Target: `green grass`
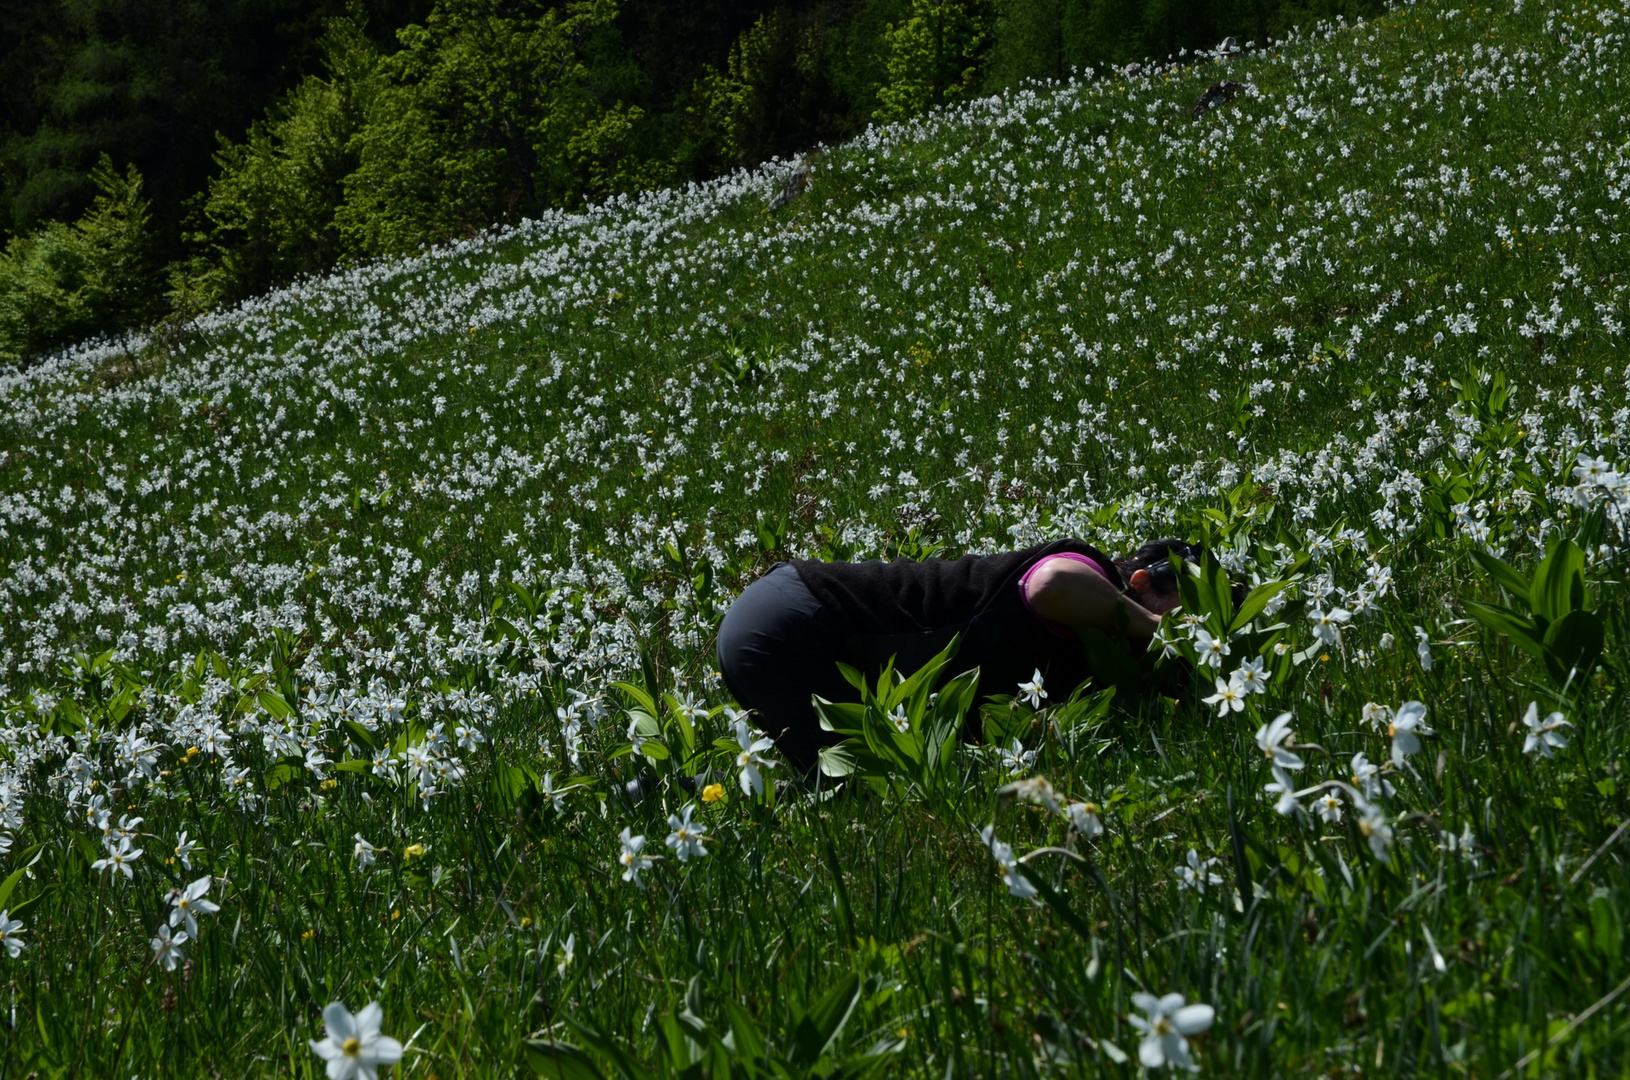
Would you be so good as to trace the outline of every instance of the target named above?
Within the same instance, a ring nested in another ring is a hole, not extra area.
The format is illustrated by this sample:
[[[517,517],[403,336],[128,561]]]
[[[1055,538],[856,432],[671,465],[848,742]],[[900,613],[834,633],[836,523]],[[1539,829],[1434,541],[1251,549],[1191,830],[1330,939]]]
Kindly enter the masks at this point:
[[[659,1073],[686,1008],[722,1033],[736,1007],[765,1035],[792,1072],[877,1069],[908,1075],[1089,1075],[1137,1070],[1134,992],[1180,993],[1217,1011],[1193,1046],[1203,1072],[1226,1075],[1616,1075],[1630,1070],[1626,876],[1624,490],[1575,480],[1578,454],[1624,457],[1625,206],[1630,185],[1624,7],[1530,3],[1516,9],[1420,4],[1230,61],[1029,89],[813,154],[811,191],[775,216],[761,212],[779,170],[613,206],[289,289],[165,339],[95,346],[0,383],[0,674],[10,910],[26,927],[0,1003],[0,1067],[7,1076],[318,1075],[322,1006],[380,1000],[409,1077],[528,1074],[527,1039],[601,1045],[588,1059],[611,1076],[617,1047]],[[711,646],[720,611],[777,558],[963,554],[1074,534],[1112,551],[1173,532],[1212,544],[1239,577],[1299,575],[1277,629],[1236,634],[1229,666],[1266,649],[1269,692],[1222,718],[1202,699],[1119,694],[1097,725],[1069,734],[1019,713],[1036,775],[1103,808],[1104,836],[1087,843],[1042,809],[997,798],[1008,777],[989,748],[964,748],[942,784],[744,799],[724,750],[714,756],[728,799],[700,807],[710,855],[619,879],[620,830],[660,853],[679,791],[629,807],[616,787],[682,764],[626,752],[630,684],[703,702],[701,762],[728,732]],[[1362,710],[1415,699],[1434,731],[1379,803],[1395,836],[1379,859],[1344,796],[1339,824],[1274,812],[1257,726],[1290,710],[1309,787],[1390,752]],[[1475,561],[1482,544],[1531,576],[1550,541],[1581,543],[1587,608],[1605,631],[1601,662],[1571,681],[1478,620],[1472,602],[1524,607]],[[434,723],[474,725],[485,741],[451,755],[467,773],[429,801],[368,769],[375,752],[421,745]],[[209,873],[218,904],[172,973],[151,962],[168,889]],[[142,821],[132,882],[90,869],[106,848],[85,812],[91,796]],[[1028,863],[1048,902],[1013,899],[977,831],[988,824],[1020,853],[1069,846]],[[857,1005],[828,1054],[795,1050],[823,996],[857,974]],[[1356,606],[1369,569],[1383,567],[1394,589],[1366,600],[1336,648],[1314,649],[1309,610]],[[571,765],[557,714],[576,690],[610,710]],[[1528,702],[1574,724],[1554,758],[1522,753]],[[1224,75],[1251,89],[1197,122],[1187,106]],[[153,776],[131,777],[117,740],[136,732],[152,744]],[[1223,880],[1202,893],[1178,888],[1191,849]],[[365,727],[311,691],[360,695]],[[183,829],[199,844],[190,872],[166,858]],[[578,780],[558,814],[535,784]],[[370,872],[352,855],[357,833],[382,849]],[[210,723],[231,737],[223,755],[200,747]]]

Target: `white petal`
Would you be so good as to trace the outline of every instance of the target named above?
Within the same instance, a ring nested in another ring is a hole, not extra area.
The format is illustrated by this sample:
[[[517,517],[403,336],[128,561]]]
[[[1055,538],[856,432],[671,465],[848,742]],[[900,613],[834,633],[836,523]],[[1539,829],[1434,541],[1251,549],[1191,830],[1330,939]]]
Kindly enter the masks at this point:
[[[1207,1030],[1214,1023],[1215,1011],[1212,1006],[1198,1003],[1180,1008],[1171,1014],[1171,1021],[1176,1030],[1185,1035],[1193,1034]]]
[[[396,1039],[380,1035],[364,1047],[361,1055],[367,1064],[393,1064],[399,1061],[403,1055],[403,1047]]]
[[[335,1044],[343,1044],[346,1039],[359,1036],[355,1020],[352,1015],[341,1002],[335,1001],[324,1008],[323,1015],[326,1033]]]
[[[1166,1061],[1162,1048],[1162,1040],[1159,1036],[1149,1035],[1142,1040],[1139,1049],[1139,1060],[1146,1068],[1153,1069],[1162,1067]]]
[[[368,1003],[356,1016],[355,1020],[357,1027],[357,1037],[365,1041],[378,1034],[381,1028],[383,1016],[382,1007],[378,1001]]]
[[[1169,1015],[1183,1007],[1184,997],[1178,993],[1170,993],[1159,998],[1158,1006],[1162,1014]]]
[[[1425,705],[1418,701],[1407,701],[1400,705],[1395,715],[1395,725],[1401,727],[1412,727],[1424,720],[1427,710]]]
[[[1168,1062],[1174,1066],[1184,1068],[1192,1071],[1195,1067],[1186,1042],[1182,1036],[1174,1033],[1169,1033],[1161,1038],[1161,1051]]]
[[[1150,1015],[1156,1015],[1159,1008],[1159,999],[1153,995],[1142,992],[1135,992],[1132,996],[1132,1002],[1137,1008]],[[1139,1017],[1129,1017],[1132,1022],[1146,1028],[1148,1027]]]

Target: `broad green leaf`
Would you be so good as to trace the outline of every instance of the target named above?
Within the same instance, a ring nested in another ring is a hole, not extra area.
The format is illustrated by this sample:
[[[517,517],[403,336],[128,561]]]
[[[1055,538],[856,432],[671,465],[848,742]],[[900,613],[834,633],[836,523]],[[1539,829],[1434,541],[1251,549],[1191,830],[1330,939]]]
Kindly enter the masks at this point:
[[[352,720],[344,721],[344,726],[350,737],[371,751],[377,749],[377,743],[374,733],[356,721]]]
[[[861,980],[858,974],[851,972],[838,981],[795,1025],[792,1034],[792,1044],[787,1055],[789,1062],[805,1070],[814,1066],[827,1052],[847,1022],[860,996]]]
[[[1027,864],[1022,863],[1017,866],[1018,871],[1036,890],[1041,899],[1065,921],[1083,943],[1090,943],[1094,936],[1089,926],[1073,909],[1065,898],[1059,894],[1041,874]]]
[[[265,790],[272,791],[291,781],[301,773],[302,768],[292,763],[285,762],[274,766],[265,773],[264,782]]]
[[[0,885],[0,909],[6,908],[13,892],[26,873],[27,867],[20,867],[9,875]]]
[[[1537,615],[1554,622],[1570,612],[1585,608],[1584,553],[1572,540],[1564,539],[1553,543],[1546,557],[1536,570],[1529,594],[1530,609]]]
[[[647,713],[654,716],[659,710],[656,702],[652,695],[642,688],[631,683],[620,681],[611,683],[612,688],[622,692]]]
[[[1254,588],[1245,598],[1229,623],[1228,628],[1230,632],[1237,630],[1257,617],[1273,599],[1293,583],[1288,580],[1277,580],[1263,583]]]
[[[846,744],[839,744],[820,748],[817,755],[818,765],[821,772],[828,777],[846,777],[856,770],[856,756]]]
[[[1605,642],[1605,628],[1600,616],[1589,611],[1575,610],[1565,615],[1550,625],[1545,632],[1544,643],[1550,662],[1555,665],[1552,673],[1559,683],[1566,682],[1568,673],[1576,668],[1581,676],[1589,671],[1601,653]]]
[[[1468,614],[1490,629],[1508,637],[1515,646],[1539,659],[1544,659],[1545,649],[1539,628],[1530,620],[1504,607],[1468,600],[1463,604]]]
[[[294,716],[294,710],[282,696],[274,691],[268,690],[262,690],[256,696],[256,701],[262,710],[276,719],[287,719]]]
[[[535,1075],[555,1080],[603,1080],[602,1074],[585,1053],[575,1045],[553,1040],[528,1040],[525,1044],[525,1059]]]
[[[721,1005],[730,1029],[729,1041],[737,1056],[752,1061],[766,1057],[766,1044],[762,1034],[748,1012],[736,1001],[726,998]]]
[[[1501,587],[1516,597],[1526,600],[1530,595],[1531,583],[1509,565],[1496,557],[1481,550],[1472,550],[1471,556],[1481,569]]]

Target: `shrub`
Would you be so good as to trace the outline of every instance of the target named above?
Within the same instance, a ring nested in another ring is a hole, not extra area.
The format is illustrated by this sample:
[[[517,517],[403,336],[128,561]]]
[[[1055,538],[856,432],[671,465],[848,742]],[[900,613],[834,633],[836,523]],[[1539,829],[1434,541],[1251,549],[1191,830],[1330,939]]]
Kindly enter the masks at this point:
[[[72,224],[50,222],[33,232],[10,240],[0,258],[0,362],[18,364],[72,341],[145,321],[156,313],[149,279],[153,268],[153,236],[148,202],[142,196],[142,177],[133,165],[122,176],[105,154],[91,176],[98,193],[88,213]]]

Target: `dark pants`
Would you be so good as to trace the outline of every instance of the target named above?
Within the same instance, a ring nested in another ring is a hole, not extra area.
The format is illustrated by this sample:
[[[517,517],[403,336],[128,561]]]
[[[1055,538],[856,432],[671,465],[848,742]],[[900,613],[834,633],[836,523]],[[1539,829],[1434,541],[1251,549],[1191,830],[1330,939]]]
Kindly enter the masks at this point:
[[[819,749],[842,740],[821,728],[810,699],[813,694],[834,702],[859,702],[859,693],[841,676],[836,664],[844,662],[875,678],[892,656],[899,671],[914,672],[941,650],[961,626],[919,633],[856,635],[814,597],[793,567],[782,562],[746,588],[727,613],[718,631],[717,658],[726,687],[742,707],[757,711],[764,730],[776,741],[778,750],[795,768],[806,772],[815,766]]]
[[[792,566],[782,563],[746,588],[727,613],[718,632],[717,655],[725,685],[741,706],[761,713],[757,720],[777,743],[778,750],[795,768],[806,772],[814,766],[819,748],[839,742],[838,737],[821,729],[810,699],[813,693],[831,701],[858,701],[858,693],[843,679],[836,666],[842,657],[844,642],[842,629],[810,591]]]

